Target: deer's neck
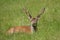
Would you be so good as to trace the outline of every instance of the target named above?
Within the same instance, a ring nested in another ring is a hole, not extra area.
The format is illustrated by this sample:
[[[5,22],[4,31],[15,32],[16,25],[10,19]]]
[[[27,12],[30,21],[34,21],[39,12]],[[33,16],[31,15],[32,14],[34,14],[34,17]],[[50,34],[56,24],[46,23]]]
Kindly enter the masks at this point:
[[[31,27],[32,31],[36,31],[37,29],[37,23],[33,23],[35,24],[31,24]]]

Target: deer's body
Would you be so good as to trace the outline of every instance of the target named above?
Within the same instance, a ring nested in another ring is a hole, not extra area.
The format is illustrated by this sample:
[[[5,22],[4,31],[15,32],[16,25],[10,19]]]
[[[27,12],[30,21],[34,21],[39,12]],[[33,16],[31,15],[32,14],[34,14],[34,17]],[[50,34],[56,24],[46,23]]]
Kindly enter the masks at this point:
[[[24,7],[24,11],[28,17],[31,23],[31,26],[19,26],[13,27],[9,29],[8,29],[7,33],[10,34],[12,34],[16,32],[21,32],[30,33],[34,33],[32,32],[37,30],[37,22],[39,18],[43,12],[44,12],[45,8],[41,11],[41,14],[39,14],[36,18],[32,18],[32,17],[28,11],[28,9],[27,11]]]
[[[29,26],[15,26],[17,27],[13,27],[8,30],[7,33],[12,34],[13,33],[15,33],[18,32],[16,33],[20,32],[29,33],[33,33],[33,29],[34,31],[33,27]]]

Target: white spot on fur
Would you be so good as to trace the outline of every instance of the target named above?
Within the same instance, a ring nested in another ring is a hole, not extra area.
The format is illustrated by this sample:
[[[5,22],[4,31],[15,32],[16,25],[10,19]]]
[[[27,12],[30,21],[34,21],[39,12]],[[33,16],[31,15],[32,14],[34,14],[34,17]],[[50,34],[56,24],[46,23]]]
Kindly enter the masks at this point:
[[[32,26],[31,27],[31,32],[32,34],[34,30]]]

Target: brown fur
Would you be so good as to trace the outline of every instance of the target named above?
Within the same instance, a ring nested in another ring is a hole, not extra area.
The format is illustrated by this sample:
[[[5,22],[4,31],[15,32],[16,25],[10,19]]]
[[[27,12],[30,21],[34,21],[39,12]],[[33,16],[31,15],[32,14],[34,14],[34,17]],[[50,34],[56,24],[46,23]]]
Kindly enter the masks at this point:
[[[8,29],[7,33],[10,34],[17,33],[18,32],[22,32],[31,33],[31,27],[29,26],[15,26],[17,27],[13,27],[9,29]]]

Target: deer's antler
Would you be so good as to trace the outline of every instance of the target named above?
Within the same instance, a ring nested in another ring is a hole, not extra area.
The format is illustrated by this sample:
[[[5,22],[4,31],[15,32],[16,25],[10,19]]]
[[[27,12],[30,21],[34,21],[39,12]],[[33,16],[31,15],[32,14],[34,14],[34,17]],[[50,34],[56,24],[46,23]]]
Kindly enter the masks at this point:
[[[38,20],[43,13],[44,13],[45,9],[44,7],[39,13],[37,17]]]
[[[32,17],[28,10],[25,8],[23,8],[24,13],[25,12],[29,19],[33,18]]]

